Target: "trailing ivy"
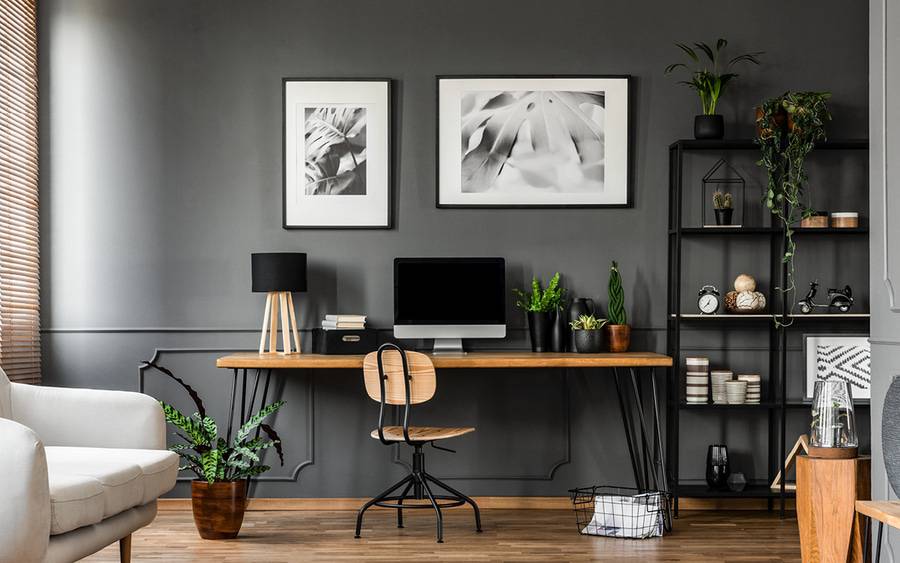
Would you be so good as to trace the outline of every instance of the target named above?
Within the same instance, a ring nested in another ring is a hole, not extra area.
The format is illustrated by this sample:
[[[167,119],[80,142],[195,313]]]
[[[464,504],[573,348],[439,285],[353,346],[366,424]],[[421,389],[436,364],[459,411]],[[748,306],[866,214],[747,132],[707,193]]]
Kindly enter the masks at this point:
[[[825,124],[832,119],[826,104],[831,95],[826,92],[787,92],[782,95],[765,101],[760,107],[757,116],[757,134],[756,143],[760,146],[761,157],[757,164],[766,169],[768,176],[766,192],[762,201],[783,228],[784,236],[782,262],[788,266],[783,286],[776,288],[784,294],[790,294],[795,290],[794,261],[796,254],[796,244],[793,238],[795,225],[813,213],[809,195],[805,190],[807,178],[804,166],[806,158],[815,147],[816,143],[826,139]],[[775,321],[778,326],[790,325],[791,321],[784,323],[774,314]],[[791,313],[794,306],[793,299],[789,298]]]

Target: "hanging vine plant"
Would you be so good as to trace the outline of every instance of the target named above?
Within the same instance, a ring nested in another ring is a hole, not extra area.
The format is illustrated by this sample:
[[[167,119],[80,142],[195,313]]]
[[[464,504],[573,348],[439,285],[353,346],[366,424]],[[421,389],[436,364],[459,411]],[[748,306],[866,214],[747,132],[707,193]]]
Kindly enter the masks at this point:
[[[806,158],[814,148],[816,143],[826,139],[825,124],[832,119],[826,104],[831,94],[826,92],[787,92],[782,95],[765,101],[757,110],[756,124],[757,128],[756,143],[760,146],[761,158],[758,162],[768,173],[767,187],[763,202],[783,228],[784,236],[782,261],[787,265],[787,272],[782,287],[777,288],[780,292],[789,294],[795,290],[794,273],[794,261],[796,254],[796,244],[793,239],[794,225],[814,213],[809,192],[805,190],[807,178],[804,166]],[[785,326],[791,322],[782,323],[776,314],[775,321],[778,326]],[[791,299],[790,313],[794,305]]]

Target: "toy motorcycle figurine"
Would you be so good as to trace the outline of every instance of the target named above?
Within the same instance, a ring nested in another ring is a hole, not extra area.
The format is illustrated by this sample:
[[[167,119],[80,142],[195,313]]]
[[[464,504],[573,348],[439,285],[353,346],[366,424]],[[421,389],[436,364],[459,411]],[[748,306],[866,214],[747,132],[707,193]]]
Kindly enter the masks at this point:
[[[814,299],[817,293],[818,281],[810,282],[810,288],[805,298],[798,302],[800,309],[803,314],[808,314],[812,312],[814,308],[836,308],[842,313],[847,313],[853,304],[852,291],[848,284],[842,289],[828,288],[828,304],[819,304],[815,303]]]

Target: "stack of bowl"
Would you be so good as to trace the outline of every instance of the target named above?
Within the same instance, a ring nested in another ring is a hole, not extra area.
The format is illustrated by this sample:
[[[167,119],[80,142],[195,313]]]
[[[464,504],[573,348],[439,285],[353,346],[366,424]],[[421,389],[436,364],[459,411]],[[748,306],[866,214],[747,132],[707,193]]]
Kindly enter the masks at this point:
[[[743,404],[746,402],[747,382],[739,380],[734,380],[725,382],[726,388],[726,398],[728,404]]]
[[[709,366],[709,362],[708,358],[702,357],[688,357],[685,359],[686,365],[686,402],[690,404],[704,404],[708,402]]]
[[[733,372],[729,370],[712,370],[710,374],[712,393],[712,402],[715,404],[723,404],[727,403],[726,387],[725,383],[733,379]]]
[[[743,374],[737,376],[738,381],[747,381],[746,402],[752,404],[759,404],[761,395],[761,376],[757,374]]]

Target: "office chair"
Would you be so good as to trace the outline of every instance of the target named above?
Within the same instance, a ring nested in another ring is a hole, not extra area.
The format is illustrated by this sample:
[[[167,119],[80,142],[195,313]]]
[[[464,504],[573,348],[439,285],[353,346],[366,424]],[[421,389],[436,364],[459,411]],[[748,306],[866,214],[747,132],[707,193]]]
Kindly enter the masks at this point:
[[[474,501],[426,472],[423,446],[430,443],[434,448],[454,452],[436,445],[435,441],[460,436],[474,431],[474,427],[444,427],[410,426],[410,413],[412,405],[423,403],[433,398],[436,387],[436,375],[434,367],[429,357],[422,353],[405,351],[395,344],[383,344],[376,352],[369,353],[364,360],[364,379],[366,390],[370,398],[380,402],[378,427],[371,432],[371,437],[379,440],[386,445],[404,442],[414,448],[412,472],[406,477],[366,503],[358,512],[355,537],[359,539],[364,512],[373,505],[397,509],[397,527],[403,529],[403,509],[433,508],[436,514],[437,530],[437,543],[443,543],[442,509],[460,506],[467,503],[473,506],[477,533],[482,531],[479,507]],[[404,405],[403,426],[384,426],[386,405]],[[429,484],[433,484],[450,494],[444,495],[434,495]],[[430,503],[403,504],[405,500],[426,500]],[[392,495],[399,487],[404,487],[400,495]]]

